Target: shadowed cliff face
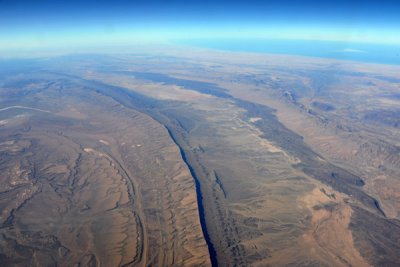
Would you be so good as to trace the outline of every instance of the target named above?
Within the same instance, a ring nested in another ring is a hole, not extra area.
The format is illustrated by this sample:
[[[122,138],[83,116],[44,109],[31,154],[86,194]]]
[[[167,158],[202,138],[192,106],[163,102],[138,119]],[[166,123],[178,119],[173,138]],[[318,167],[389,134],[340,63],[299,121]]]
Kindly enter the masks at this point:
[[[396,244],[396,236],[400,233],[398,192],[394,190],[399,182],[398,128],[392,123],[399,104],[396,98],[387,98],[398,90],[392,79],[397,77],[394,67],[378,68],[372,65],[351,65],[321,60],[288,57],[206,53],[199,56],[183,52],[166,57],[132,56],[96,57],[95,61],[79,56],[68,60],[55,58],[40,64],[40,71],[33,73],[16,72],[3,80],[1,89],[0,128],[3,178],[2,201],[2,258],[6,263],[43,264],[131,265],[299,266],[364,266],[397,265],[400,248]],[[376,113],[385,114],[385,120],[376,120]]]

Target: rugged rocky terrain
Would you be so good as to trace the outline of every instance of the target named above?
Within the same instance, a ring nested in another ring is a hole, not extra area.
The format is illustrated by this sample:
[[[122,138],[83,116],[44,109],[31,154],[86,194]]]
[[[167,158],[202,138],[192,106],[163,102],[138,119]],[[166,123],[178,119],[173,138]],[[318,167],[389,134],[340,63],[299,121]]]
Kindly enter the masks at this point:
[[[180,155],[179,148],[175,145],[164,127],[148,116],[133,109],[129,109],[110,98],[97,93],[95,89],[52,75],[39,75],[32,76],[26,75],[4,82],[2,90],[1,112],[1,201],[1,264],[9,266],[75,266],[134,266],[209,265],[207,246],[202,233],[198,213],[194,180]]]
[[[200,50],[194,52],[181,49],[108,56],[81,55],[34,60],[21,69],[2,73],[0,119],[2,185],[1,198],[2,240],[1,261],[10,264],[53,264],[68,265],[79,262],[83,265],[130,265],[309,266],[398,266],[400,250],[400,196],[396,189],[400,184],[399,67],[299,57],[228,53]]]

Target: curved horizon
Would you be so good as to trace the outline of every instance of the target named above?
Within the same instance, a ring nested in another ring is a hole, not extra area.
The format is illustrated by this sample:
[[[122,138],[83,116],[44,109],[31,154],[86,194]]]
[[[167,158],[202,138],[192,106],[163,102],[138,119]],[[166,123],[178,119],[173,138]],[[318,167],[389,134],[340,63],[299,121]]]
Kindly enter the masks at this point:
[[[261,1],[231,2],[222,0],[214,1],[193,1],[189,3],[177,0],[168,2],[155,0],[142,3],[120,0],[110,3],[106,1],[88,1],[82,2],[75,0],[67,2],[61,1],[17,1],[2,0],[0,4],[0,50],[21,49],[33,49],[45,47],[53,47],[93,45],[101,43],[105,45],[114,44],[134,44],[138,42],[149,42],[154,43],[167,42],[177,39],[208,39],[212,38],[305,40],[332,41],[400,45],[400,4],[392,1],[354,1],[350,3],[341,0],[334,3],[316,3],[312,1],[296,1],[288,0],[279,2],[269,1]]]

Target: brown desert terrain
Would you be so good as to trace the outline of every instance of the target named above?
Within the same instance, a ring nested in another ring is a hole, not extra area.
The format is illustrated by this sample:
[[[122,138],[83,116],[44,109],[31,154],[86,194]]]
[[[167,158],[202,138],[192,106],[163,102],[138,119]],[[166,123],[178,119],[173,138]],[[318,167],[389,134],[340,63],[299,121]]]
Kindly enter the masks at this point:
[[[248,54],[199,49],[194,52],[177,48],[167,50],[138,51],[134,54],[58,56],[40,61],[31,70],[2,74],[0,112],[1,194],[2,219],[0,261],[10,265],[56,265],[68,266],[77,263],[87,266],[400,266],[400,194],[397,189],[400,184],[400,67],[394,66],[292,56]]]

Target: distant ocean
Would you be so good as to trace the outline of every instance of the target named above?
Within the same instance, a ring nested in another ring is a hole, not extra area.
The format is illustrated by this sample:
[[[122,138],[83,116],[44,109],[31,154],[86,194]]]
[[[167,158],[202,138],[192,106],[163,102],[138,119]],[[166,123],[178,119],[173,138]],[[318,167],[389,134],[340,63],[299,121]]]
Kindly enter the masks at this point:
[[[231,39],[192,39],[190,40],[178,40],[174,43],[185,45],[222,50],[232,51],[266,53],[295,55],[346,60],[360,61],[364,62],[384,64],[391,64],[400,65],[400,45],[385,45],[377,44],[355,43],[341,42],[319,41],[303,41],[283,40]]]

